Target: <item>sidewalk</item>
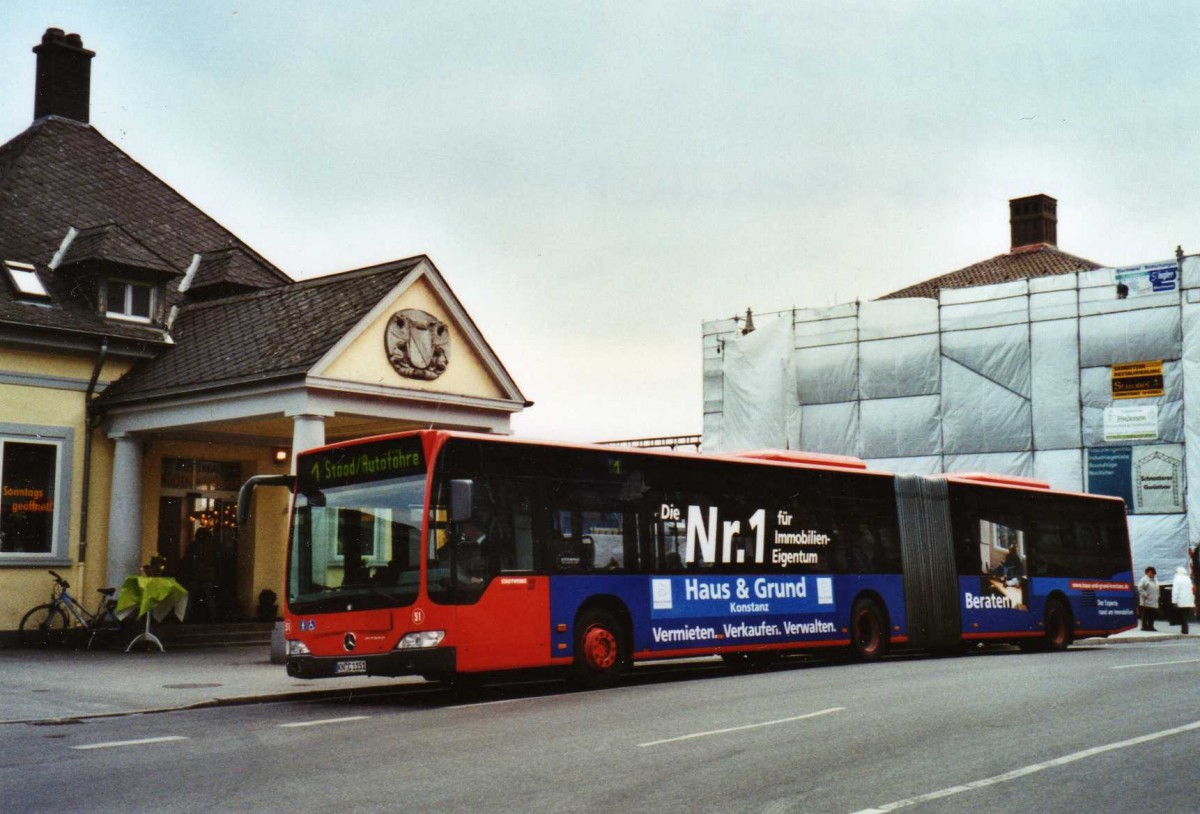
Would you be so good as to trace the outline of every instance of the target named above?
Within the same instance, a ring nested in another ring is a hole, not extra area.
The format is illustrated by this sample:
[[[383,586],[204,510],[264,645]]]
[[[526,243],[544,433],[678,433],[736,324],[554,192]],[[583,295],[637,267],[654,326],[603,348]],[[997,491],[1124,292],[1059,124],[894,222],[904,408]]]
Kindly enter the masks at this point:
[[[388,678],[348,677],[326,680],[306,681],[289,677],[283,665],[270,663],[270,646],[231,645],[227,646],[169,649],[165,652],[139,651],[129,653],[114,651],[0,649],[0,724],[6,723],[114,715],[166,710],[225,703],[241,703],[278,698],[343,694],[352,690],[423,681],[418,677]]]
[[[245,703],[275,699],[340,695],[356,690],[423,681],[418,677],[386,678],[350,677],[311,681],[289,678],[283,665],[270,663],[269,646],[236,645],[148,652],[0,649],[0,724],[150,712],[209,705]],[[1081,639],[1080,645],[1138,643],[1200,637],[1200,624],[1194,624],[1188,637],[1160,620],[1156,633],[1134,629],[1109,638]]]

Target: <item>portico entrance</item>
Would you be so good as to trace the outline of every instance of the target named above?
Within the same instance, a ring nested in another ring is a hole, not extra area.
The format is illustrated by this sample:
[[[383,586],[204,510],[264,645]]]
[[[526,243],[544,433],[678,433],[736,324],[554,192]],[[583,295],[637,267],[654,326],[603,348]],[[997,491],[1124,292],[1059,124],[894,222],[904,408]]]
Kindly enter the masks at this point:
[[[162,461],[162,481],[159,500],[158,551],[166,560],[167,572],[177,577],[190,592],[188,622],[215,622],[234,621],[240,618],[238,590],[240,553],[236,510],[237,488],[243,480],[241,464],[237,462],[166,458]]]

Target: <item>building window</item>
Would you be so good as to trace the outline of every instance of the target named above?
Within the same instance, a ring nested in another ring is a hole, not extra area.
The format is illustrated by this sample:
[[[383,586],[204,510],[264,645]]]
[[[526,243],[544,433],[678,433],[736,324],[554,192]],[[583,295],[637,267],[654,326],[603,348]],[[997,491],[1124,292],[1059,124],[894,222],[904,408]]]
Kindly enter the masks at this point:
[[[242,485],[241,464],[237,462],[196,460],[188,459],[164,458],[161,485],[165,489],[177,489],[189,492],[227,492],[236,493]]]
[[[156,302],[155,289],[152,285],[116,280],[109,280],[106,285],[106,316],[113,318],[145,322],[152,321]]]
[[[0,424],[0,564],[67,562],[67,514],[70,490],[70,464],[64,457],[70,450],[72,433],[70,429]]]
[[[49,299],[49,294],[44,285],[39,278],[34,266],[16,261],[6,260],[3,264],[12,285],[21,299],[45,300]]]

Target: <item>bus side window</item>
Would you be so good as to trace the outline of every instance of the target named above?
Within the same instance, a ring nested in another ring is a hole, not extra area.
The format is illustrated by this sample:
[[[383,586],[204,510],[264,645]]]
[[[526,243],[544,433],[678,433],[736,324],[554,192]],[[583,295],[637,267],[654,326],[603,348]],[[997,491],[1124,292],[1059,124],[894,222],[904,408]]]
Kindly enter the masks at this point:
[[[555,570],[569,573],[592,572],[595,562],[594,540],[588,535],[583,535],[581,518],[578,512],[558,509],[551,512],[552,523],[551,540],[552,562]]]
[[[559,510],[552,512],[553,527],[552,542],[554,562],[559,571],[624,571],[627,567],[627,551],[630,546],[627,540],[627,531],[632,528],[636,534],[636,518],[616,512]]]
[[[534,539],[532,514],[526,512],[513,515],[513,531],[515,547],[514,570],[523,571],[529,571],[534,570]]]

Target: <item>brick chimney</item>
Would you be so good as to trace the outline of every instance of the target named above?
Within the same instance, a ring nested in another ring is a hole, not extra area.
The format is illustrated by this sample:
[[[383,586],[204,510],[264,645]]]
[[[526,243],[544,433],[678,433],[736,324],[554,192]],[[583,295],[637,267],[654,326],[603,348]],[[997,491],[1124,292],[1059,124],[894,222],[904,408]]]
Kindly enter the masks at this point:
[[[1045,244],[1057,246],[1057,234],[1056,199],[1044,194],[1040,194],[1010,200],[1011,249],[1015,251],[1022,248]]]
[[[55,115],[85,123],[89,123],[90,91],[90,64],[95,52],[84,48],[79,34],[66,34],[59,28],[48,28],[42,38],[41,43],[32,49],[37,56],[34,120],[50,115]]]

